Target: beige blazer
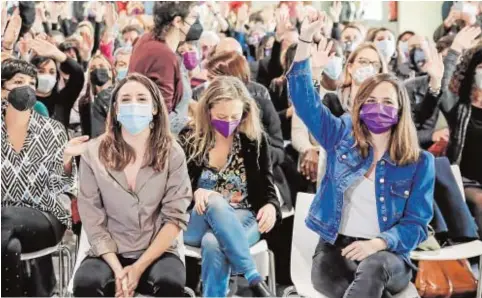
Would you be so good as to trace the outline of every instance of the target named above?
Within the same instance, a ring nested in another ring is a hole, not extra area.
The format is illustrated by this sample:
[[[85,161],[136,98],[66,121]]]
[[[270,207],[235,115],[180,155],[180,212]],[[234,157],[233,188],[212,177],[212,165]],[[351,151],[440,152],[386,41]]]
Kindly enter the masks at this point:
[[[89,142],[87,150],[81,157],[79,176],[80,180],[78,201],[79,213],[91,246],[89,255],[100,256],[110,252],[136,258],[146,250],[164,224],[170,222],[185,230],[189,219],[187,210],[192,200],[192,193],[190,180],[188,174],[184,152],[178,144],[174,142],[169,154],[168,160],[163,171],[155,172],[152,167],[145,167],[139,171],[136,182],[135,191],[129,191],[125,173],[108,169],[100,162],[98,152],[102,136]],[[177,239],[167,251],[179,255]]]

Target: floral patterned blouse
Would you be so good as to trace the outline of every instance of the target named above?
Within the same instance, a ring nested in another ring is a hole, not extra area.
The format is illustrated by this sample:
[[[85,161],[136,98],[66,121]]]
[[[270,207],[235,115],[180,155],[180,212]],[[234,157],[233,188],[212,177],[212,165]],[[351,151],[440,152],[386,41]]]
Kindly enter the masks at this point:
[[[235,208],[240,209],[244,209],[251,208],[247,200],[247,184],[246,173],[244,165],[244,160],[241,154],[241,141],[239,135],[235,135],[233,142],[233,146],[226,165],[219,171],[209,166],[209,161],[204,161],[204,168],[198,182],[198,187],[218,192]]]

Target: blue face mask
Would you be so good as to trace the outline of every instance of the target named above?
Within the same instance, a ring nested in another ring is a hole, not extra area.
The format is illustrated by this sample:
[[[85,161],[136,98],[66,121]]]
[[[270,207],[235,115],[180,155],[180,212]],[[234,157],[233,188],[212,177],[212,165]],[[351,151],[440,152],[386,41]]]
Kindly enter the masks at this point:
[[[119,104],[119,112],[117,116],[117,121],[119,121],[124,129],[131,135],[136,135],[145,130],[149,125],[153,119],[152,108],[152,104],[146,104],[129,103],[125,104]]]
[[[118,69],[117,70],[117,81],[120,81],[126,77],[127,75],[128,68],[120,68]]]
[[[323,70],[323,73],[331,79],[334,80],[338,80],[343,70],[343,58],[337,56],[333,56],[329,61]]]
[[[396,49],[395,46],[395,42],[392,40],[385,39],[385,40],[376,41],[375,43],[377,48],[385,58],[391,58],[394,54]]]

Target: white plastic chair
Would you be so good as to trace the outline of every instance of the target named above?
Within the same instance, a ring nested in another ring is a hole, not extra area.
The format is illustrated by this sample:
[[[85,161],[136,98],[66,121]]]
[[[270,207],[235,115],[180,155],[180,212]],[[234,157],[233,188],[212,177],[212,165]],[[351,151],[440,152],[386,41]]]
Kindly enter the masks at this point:
[[[76,272],[87,255],[90,248],[90,244],[86,234],[84,228],[82,228],[78,248],[76,260],[74,268],[68,285],[66,294],[70,297],[74,297],[73,294],[73,282]],[[183,236],[182,231],[178,238],[178,242],[180,246],[179,252],[181,261],[185,264],[185,253],[186,251],[184,247]],[[193,290],[185,286],[184,290],[185,294],[187,294],[191,297],[195,297],[195,294]],[[147,297],[149,296],[141,295],[137,293],[134,295],[137,297]]]
[[[26,253],[22,253],[20,257],[25,264],[26,271],[28,276],[32,275],[31,274],[31,261],[38,258],[54,254],[54,253],[58,252],[59,256],[59,264],[58,268],[59,276],[58,285],[60,296],[62,296],[64,292],[64,286],[66,282],[70,279],[72,271],[72,258],[71,253],[68,247],[60,242],[57,245],[43,249],[34,252]],[[67,259],[67,272],[65,272],[64,267],[64,252]]]
[[[275,261],[273,252],[269,250],[266,240],[261,240],[250,248],[250,253],[253,257],[258,270],[261,276],[265,278],[268,277],[268,285],[272,293],[276,293],[276,280]],[[201,248],[193,247],[185,244],[185,256],[201,260]]]
[[[287,297],[297,293],[299,296],[317,298],[328,298],[314,289],[311,280],[312,258],[319,240],[319,236],[305,226],[305,219],[308,214],[309,208],[314,198],[314,194],[298,193],[294,223],[290,269],[291,276],[294,286],[287,288],[284,292],[283,297]],[[409,286],[402,292],[394,296],[394,298],[412,298],[419,297],[414,285],[409,283]]]

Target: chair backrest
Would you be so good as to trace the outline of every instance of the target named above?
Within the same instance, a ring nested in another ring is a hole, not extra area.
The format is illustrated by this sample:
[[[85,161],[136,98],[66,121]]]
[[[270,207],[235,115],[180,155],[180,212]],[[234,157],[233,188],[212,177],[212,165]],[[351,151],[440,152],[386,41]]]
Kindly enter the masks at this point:
[[[451,165],[451,169],[454,176],[456,180],[458,186],[461,192],[462,196],[465,202],[465,195],[464,190],[462,177],[459,166],[457,165]]]
[[[299,295],[303,296],[312,297],[314,289],[312,288],[311,279],[312,258],[319,240],[319,236],[314,232],[307,228],[305,221],[308,214],[309,208],[314,198],[314,194],[298,193],[295,211],[292,245],[291,260],[291,277]]]

